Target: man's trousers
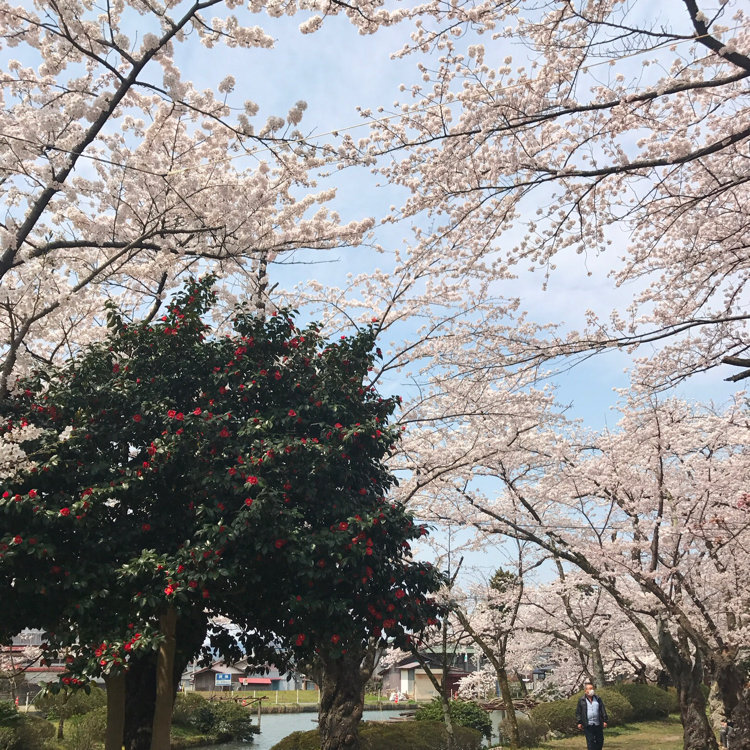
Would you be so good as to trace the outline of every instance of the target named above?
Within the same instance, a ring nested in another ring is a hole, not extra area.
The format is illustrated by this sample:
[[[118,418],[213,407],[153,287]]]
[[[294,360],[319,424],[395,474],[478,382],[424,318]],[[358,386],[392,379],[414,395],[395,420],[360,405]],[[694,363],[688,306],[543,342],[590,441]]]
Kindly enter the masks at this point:
[[[602,750],[603,744],[603,729],[602,725],[584,725],[584,732],[587,743],[587,750]]]

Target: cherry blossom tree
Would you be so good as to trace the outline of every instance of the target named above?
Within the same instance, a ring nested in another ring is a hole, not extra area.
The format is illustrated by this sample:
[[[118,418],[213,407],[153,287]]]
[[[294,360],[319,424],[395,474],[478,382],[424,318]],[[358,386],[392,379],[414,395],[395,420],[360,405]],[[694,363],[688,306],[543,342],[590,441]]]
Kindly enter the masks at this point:
[[[101,334],[103,301],[114,298],[122,309],[154,312],[187,273],[210,267],[220,276],[233,275],[232,290],[239,298],[253,293],[261,306],[269,283],[266,268],[278,257],[301,248],[328,249],[359,242],[370,220],[343,225],[328,205],[335,191],[315,187],[311,171],[320,163],[297,128],[307,104],[300,100],[285,117],[270,116],[265,124],[254,122],[259,107],[251,101],[238,102],[233,98],[234,78],[227,74],[214,91],[200,91],[183,78],[174,57],[179,46],[190,46],[194,54],[210,54],[210,48],[256,49],[273,47],[273,38],[253,22],[253,15],[276,17],[299,10],[294,2],[249,3],[246,9],[218,0],[156,4],[122,3],[101,8],[73,0],[19,4],[4,2],[0,9],[0,45],[3,61],[0,158],[3,172],[1,194],[5,210],[0,226],[0,348],[0,395],[13,385],[14,371],[26,372],[31,361],[59,360]],[[360,3],[360,12],[334,1],[325,9],[328,16],[346,12],[355,24],[366,25],[368,3]],[[314,32],[321,19],[303,29]]]
[[[604,349],[659,344],[657,356],[646,355],[638,379],[661,387],[716,365],[730,355],[741,365],[746,352],[747,215],[744,198],[748,111],[745,81],[750,72],[748,25],[742,2],[686,0],[655,12],[651,3],[583,0],[562,3],[525,1],[443,3],[427,1],[411,9],[414,32],[399,54],[416,58],[420,80],[403,85],[404,100],[363,115],[372,124],[369,138],[347,137],[341,149],[353,162],[366,161],[390,183],[404,187],[410,194],[385,220],[414,222],[413,238],[398,268],[421,265],[437,306],[443,303],[441,273],[463,274],[473,280],[452,298],[457,312],[475,310],[474,332],[486,345],[484,365],[488,370],[504,361],[530,369],[560,357],[579,359]],[[566,327],[537,316],[530,320],[510,281],[530,270],[551,286],[562,271],[578,267],[583,277],[603,266],[615,286],[628,288],[608,310],[574,305]],[[360,283],[376,297],[388,295],[376,279]],[[490,302],[495,301],[502,315],[492,317]],[[402,295],[407,285],[401,281],[395,285]]]
[[[617,430],[597,436],[545,425],[523,432],[507,427],[505,447],[471,437],[488,434],[487,417],[477,418],[473,431],[469,419],[456,434],[455,455],[461,456],[463,469],[443,478],[442,487],[429,493],[429,508],[444,517],[475,524],[483,534],[498,534],[527,541],[556,556],[563,565],[579,568],[593,590],[600,589],[624,613],[679,689],[686,748],[712,746],[714,736],[706,720],[705,701],[699,687],[707,670],[719,684],[725,711],[740,728],[746,726],[747,698],[741,656],[747,628],[747,602],[737,586],[747,550],[748,517],[745,502],[747,412],[743,396],[721,413],[675,400],[656,401],[638,407],[639,395],[623,405],[623,418]]]

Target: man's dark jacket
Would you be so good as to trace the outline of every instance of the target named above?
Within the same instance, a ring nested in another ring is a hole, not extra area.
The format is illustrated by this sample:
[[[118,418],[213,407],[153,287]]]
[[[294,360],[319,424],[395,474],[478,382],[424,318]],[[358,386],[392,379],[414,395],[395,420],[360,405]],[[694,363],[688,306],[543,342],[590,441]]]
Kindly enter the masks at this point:
[[[587,706],[586,704],[587,698],[584,694],[578,701],[576,709],[576,723],[585,726],[588,724]],[[599,719],[602,724],[608,722],[608,716],[602,700],[596,695],[594,695],[593,701],[598,702],[599,708]]]

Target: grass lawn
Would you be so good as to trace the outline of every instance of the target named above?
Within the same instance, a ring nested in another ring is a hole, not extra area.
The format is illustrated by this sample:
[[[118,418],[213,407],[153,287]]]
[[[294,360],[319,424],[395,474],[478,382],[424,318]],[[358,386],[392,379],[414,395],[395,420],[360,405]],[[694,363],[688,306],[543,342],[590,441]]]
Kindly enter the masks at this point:
[[[656,721],[644,722],[617,727],[605,730],[604,737],[604,750],[683,750],[683,735],[682,726],[678,718],[674,716],[665,721]],[[552,740],[539,745],[539,750],[585,750],[586,746],[585,738],[581,732],[580,736],[556,740]]]

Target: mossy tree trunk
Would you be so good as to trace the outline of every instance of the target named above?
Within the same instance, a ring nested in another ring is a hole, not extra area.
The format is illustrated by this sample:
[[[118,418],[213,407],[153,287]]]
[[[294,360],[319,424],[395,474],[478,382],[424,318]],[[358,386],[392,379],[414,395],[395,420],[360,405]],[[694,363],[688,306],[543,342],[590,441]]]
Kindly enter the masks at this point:
[[[347,653],[335,658],[322,655],[318,671],[320,691],[319,725],[320,745],[321,750],[359,750],[359,737],[358,730],[364,706],[365,686],[373,670],[375,650],[373,646],[364,653]]]
[[[714,657],[714,678],[716,683],[726,719],[732,722],[734,727],[734,734],[731,747],[742,748],[750,748],[750,698],[744,677],[736,663],[737,653],[726,649]]]
[[[706,708],[706,701],[702,689],[704,668],[700,652],[696,649],[691,659],[688,655],[690,642],[684,636],[678,644],[663,622],[659,626],[659,640],[662,662],[668,670],[678,692],[681,718],[683,729],[683,750],[718,750],[716,739],[708,719]]]

